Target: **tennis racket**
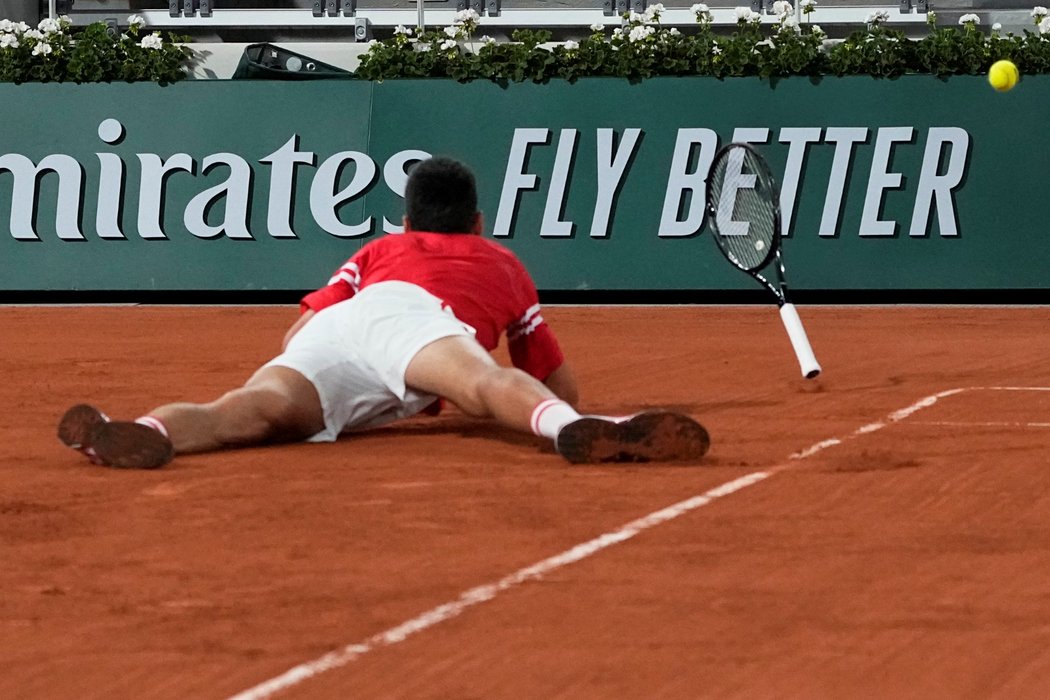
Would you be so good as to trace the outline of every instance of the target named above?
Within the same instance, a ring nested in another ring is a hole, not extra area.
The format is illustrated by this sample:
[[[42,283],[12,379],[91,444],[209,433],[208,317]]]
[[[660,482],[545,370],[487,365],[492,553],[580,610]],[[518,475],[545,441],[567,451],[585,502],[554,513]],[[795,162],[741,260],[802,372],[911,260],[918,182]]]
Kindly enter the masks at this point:
[[[781,219],[778,188],[766,161],[754,147],[743,143],[730,143],[720,149],[714,157],[706,182],[707,209],[714,237],[721,251],[731,263],[754,278],[771,291],[777,299],[781,317],[805,378],[815,378],[822,370],[816,359],[796,308],[790,301],[782,254]],[[775,284],[759,271],[770,265],[775,273]]]

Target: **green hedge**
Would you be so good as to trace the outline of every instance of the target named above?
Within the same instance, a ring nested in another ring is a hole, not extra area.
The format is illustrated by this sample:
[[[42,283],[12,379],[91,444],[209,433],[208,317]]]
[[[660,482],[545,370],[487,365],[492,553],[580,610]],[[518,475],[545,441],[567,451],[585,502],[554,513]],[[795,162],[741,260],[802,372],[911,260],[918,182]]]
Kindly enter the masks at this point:
[[[738,23],[731,33],[717,33],[706,5],[693,5],[698,26],[688,33],[660,24],[661,5],[651,5],[645,14],[629,13],[622,25],[611,30],[595,25],[589,37],[548,47],[550,32],[519,29],[511,42],[495,42],[485,37],[474,40],[480,18],[471,10],[460,12],[454,26],[413,36],[411,29],[398,28],[390,40],[374,42],[356,72],[357,77],[370,80],[413,77],[446,77],[462,81],[491,80],[499,83],[561,79],[572,81],[585,76],[609,76],[638,80],[655,76],[772,77],[784,76],[859,75],[893,77],[908,73],[925,73],[940,76],[983,73],[997,59],[1013,60],[1022,73],[1050,73],[1050,22],[1043,7],[1033,10],[1033,29],[1019,36],[994,29],[989,36],[980,30],[977,15],[964,15],[959,27],[936,28],[934,14],[928,15],[928,34],[917,40],[885,25],[888,16],[875,11],[864,26],[841,41],[829,41],[819,26],[805,22],[816,2],[803,0],[803,23],[796,21],[794,8],[786,2],[775,3],[776,24],[761,25],[762,16],[746,8],[737,8]]]
[[[17,23],[0,19],[0,83],[55,82],[150,81],[164,84],[184,79],[187,75],[186,66],[193,52],[179,42],[181,38],[156,32],[143,33],[144,22],[139,16],[131,15],[126,33],[118,34],[102,22],[94,23],[73,35],[68,18],[44,19],[35,29],[22,22]]]
[[[662,4],[651,5],[644,14],[628,13],[615,29],[596,25],[585,39],[550,45],[550,31],[516,30],[510,42],[496,42],[486,37],[475,38],[481,18],[471,9],[458,13],[452,26],[414,36],[412,30],[399,27],[390,39],[373,42],[354,75],[360,79],[376,81],[398,78],[439,77],[462,81],[485,80],[502,83],[563,79],[571,82],[586,76],[611,76],[636,81],[655,76],[774,77],[786,76],[865,75],[890,78],[912,72],[941,76],[984,73],[992,63],[1003,58],[1014,62],[1022,74],[1050,73],[1050,20],[1044,7],[1032,9],[1033,27],[1020,34],[981,31],[977,15],[963,15],[959,27],[936,27],[934,13],[928,15],[927,35],[916,39],[886,25],[887,16],[874,11],[864,26],[840,41],[829,41],[820,27],[807,21],[816,4],[813,0],[802,0],[802,22],[797,21],[794,8],[784,0],[773,4],[777,22],[763,25],[762,16],[745,7],[737,8],[738,24],[728,32],[714,28],[707,5],[693,5],[697,27],[687,32],[661,25]],[[184,79],[192,52],[178,36],[156,32],[143,34],[144,21],[132,14],[126,33],[119,34],[99,22],[73,34],[68,19],[45,19],[35,28],[0,19],[0,82],[55,82],[148,81],[167,83]]]

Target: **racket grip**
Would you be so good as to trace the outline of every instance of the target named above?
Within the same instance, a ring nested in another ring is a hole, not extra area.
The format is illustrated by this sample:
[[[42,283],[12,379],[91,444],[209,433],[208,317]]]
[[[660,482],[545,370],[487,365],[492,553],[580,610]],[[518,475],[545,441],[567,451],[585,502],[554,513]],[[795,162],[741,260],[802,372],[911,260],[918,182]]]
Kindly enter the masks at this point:
[[[785,303],[780,308],[781,317],[800,365],[803,376],[808,379],[814,378],[821,373],[821,367],[817,361],[796,308],[792,303]]]

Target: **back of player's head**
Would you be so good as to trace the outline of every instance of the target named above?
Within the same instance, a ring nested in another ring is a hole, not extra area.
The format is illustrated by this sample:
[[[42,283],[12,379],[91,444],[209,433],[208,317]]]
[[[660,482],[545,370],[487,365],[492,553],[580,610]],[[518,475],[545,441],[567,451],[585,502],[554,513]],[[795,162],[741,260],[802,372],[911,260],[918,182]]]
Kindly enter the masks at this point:
[[[436,157],[420,162],[410,171],[405,193],[407,217],[413,230],[446,233],[468,233],[472,231],[477,214],[477,196],[474,174],[463,164],[450,158]]]

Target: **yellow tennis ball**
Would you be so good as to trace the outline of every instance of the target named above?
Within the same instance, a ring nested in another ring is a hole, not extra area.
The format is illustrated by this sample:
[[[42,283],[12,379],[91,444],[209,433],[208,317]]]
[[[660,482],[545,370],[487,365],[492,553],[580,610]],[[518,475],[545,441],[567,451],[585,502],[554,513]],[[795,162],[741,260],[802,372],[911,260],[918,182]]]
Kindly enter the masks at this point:
[[[1005,59],[994,62],[988,71],[988,81],[995,90],[1002,92],[1008,91],[1014,87],[1018,81],[1020,76],[1019,71],[1014,63]]]

